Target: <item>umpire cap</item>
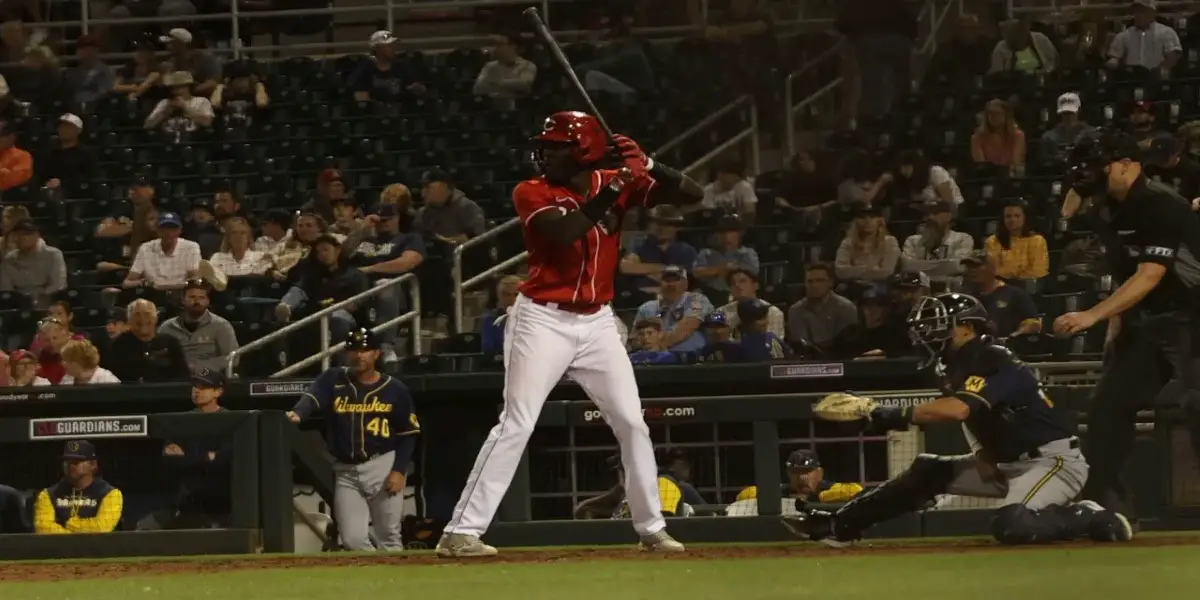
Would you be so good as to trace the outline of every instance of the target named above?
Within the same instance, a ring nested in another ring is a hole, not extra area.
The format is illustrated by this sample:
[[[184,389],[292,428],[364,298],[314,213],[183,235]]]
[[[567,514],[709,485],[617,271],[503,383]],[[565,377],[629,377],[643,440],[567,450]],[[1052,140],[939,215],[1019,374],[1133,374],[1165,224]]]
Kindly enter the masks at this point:
[[[789,455],[785,464],[786,470],[790,472],[809,472],[821,467],[820,462],[815,452],[811,450],[801,449],[797,449]]]
[[[380,344],[378,338],[374,332],[367,328],[359,328],[350,332],[345,342],[345,350],[375,350],[380,348]]]

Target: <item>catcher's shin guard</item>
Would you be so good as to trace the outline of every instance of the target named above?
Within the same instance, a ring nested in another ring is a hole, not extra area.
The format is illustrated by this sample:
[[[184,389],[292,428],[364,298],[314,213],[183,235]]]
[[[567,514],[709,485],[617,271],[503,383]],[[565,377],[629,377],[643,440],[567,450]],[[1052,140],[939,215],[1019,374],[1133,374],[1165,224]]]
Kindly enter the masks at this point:
[[[871,526],[911,512],[927,508],[933,504],[937,496],[945,490],[954,477],[954,466],[952,462],[931,454],[920,454],[905,472],[879,486],[861,494],[849,502],[835,513],[833,530],[836,538],[843,540],[859,539],[865,530]]]

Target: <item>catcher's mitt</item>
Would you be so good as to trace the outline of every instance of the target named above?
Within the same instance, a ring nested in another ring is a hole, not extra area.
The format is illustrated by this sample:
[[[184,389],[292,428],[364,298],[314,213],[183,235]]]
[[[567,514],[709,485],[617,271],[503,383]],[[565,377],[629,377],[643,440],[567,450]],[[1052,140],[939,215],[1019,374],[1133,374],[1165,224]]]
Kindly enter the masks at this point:
[[[872,399],[843,392],[838,392],[827,395],[813,407],[813,412],[816,417],[826,421],[846,422],[869,419],[871,414],[878,406],[877,402]]]

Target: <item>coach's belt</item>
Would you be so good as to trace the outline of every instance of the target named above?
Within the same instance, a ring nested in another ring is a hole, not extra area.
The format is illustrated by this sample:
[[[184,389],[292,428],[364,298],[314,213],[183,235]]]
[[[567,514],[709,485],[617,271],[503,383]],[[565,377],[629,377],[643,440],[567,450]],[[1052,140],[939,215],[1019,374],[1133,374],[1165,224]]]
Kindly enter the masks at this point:
[[[579,304],[550,302],[534,299],[530,300],[535,304],[549,308],[577,314],[593,314],[599,311],[605,305],[601,304]]]
[[[1056,440],[1043,445],[1033,450],[1018,456],[1018,460],[1022,461],[1036,459],[1048,455],[1059,454],[1080,448],[1080,440],[1076,437],[1071,437],[1073,438]]]
[[[347,464],[354,465],[363,464],[381,456],[386,453],[382,452],[378,452],[372,454],[365,458],[359,458],[356,456],[351,460],[340,460],[337,462],[342,462],[343,464]]]

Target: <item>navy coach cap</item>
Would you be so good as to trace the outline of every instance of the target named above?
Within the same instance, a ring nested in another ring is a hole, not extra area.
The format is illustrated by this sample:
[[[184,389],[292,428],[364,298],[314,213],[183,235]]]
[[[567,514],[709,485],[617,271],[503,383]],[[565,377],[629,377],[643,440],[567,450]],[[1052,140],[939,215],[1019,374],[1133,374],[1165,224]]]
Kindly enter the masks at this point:
[[[377,335],[367,328],[360,328],[351,332],[347,337],[345,344],[345,350],[375,350],[380,348],[380,344]]]
[[[70,440],[65,445],[62,458],[65,460],[71,460],[88,461],[96,459],[96,451],[94,446],[91,442],[84,440]]]
[[[222,371],[205,368],[196,372],[192,378],[192,384],[196,387],[223,388],[228,380]]]
[[[786,468],[788,471],[801,472],[808,472],[820,467],[820,462],[815,452],[811,450],[801,449],[797,449],[790,454],[786,462]]]

